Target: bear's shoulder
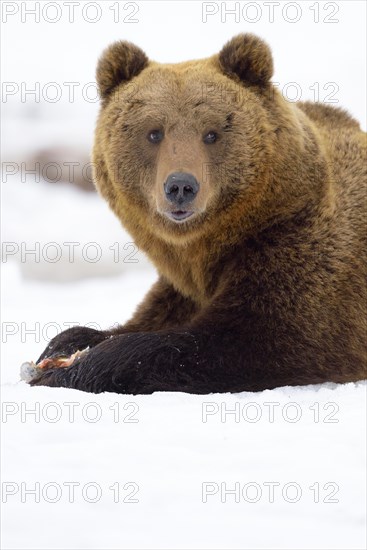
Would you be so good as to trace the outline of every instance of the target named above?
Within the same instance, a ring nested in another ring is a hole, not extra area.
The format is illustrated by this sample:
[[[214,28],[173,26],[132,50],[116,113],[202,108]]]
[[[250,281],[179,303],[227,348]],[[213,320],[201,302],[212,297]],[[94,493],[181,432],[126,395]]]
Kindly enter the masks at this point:
[[[360,124],[345,110],[341,108],[321,103],[316,103],[309,101],[296,103],[297,105],[316,125],[331,129],[335,129],[343,127],[360,131]]]

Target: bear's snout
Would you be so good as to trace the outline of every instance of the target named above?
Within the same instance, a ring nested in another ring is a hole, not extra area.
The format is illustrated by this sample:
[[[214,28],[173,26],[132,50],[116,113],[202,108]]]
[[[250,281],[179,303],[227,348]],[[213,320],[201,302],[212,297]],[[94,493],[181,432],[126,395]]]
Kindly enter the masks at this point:
[[[199,184],[196,179],[192,174],[183,172],[175,172],[170,174],[164,184],[164,190],[167,200],[171,202],[178,207],[183,207],[194,200],[199,190]]]

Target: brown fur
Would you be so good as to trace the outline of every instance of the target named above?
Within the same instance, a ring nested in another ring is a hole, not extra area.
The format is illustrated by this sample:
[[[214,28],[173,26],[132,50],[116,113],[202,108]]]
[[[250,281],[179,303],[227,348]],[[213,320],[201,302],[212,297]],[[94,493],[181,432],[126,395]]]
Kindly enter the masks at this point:
[[[288,103],[271,84],[273,68],[270,50],[259,38],[242,34],[226,44],[219,54],[203,60],[164,65],[149,61],[140,49],[123,41],[109,48],[99,64],[97,75],[104,102],[97,125],[94,152],[96,185],[136,242],[155,264],[161,277],[129,323],[108,334],[118,335],[120,347],[108,348],[106,342],[96,345],[106,354],[120,358],[119,376],[123,379],[117,391],[143,393],[158,389],[185,390],[194,392],[256,390],[287,384],[302,384],[326,381],[345,382],[366,378],[366,291],[365,276],[366,244],[366,136],[347,112],[320,104]],[[200,191],[193,205],[195,214],[185,223],[176,224],[163,215],[168,205],[162,186],[169,174],[176,171],[189,172],[200,182]],[[146,350],[152,349],[144,376],[130,383],[129,360],[145,348],[140,336],[131,350],[124,334],[147,333]],[[180,345],[187,369],[176,369],[169,353],[161,350],[168,337]],[[192,335],[198,345],[198,367],[192,364],[188,342],[182,334]],[[86,381],[72,385],[91,391],[104,391],[106,385]],[[153,129],[165,131],[160,145],[149,143],[146,135]],[[217,142],[207,146],[202,137],[214,129],[219,135]],[[52,374],[38,383],[69,385],[52,378]]]

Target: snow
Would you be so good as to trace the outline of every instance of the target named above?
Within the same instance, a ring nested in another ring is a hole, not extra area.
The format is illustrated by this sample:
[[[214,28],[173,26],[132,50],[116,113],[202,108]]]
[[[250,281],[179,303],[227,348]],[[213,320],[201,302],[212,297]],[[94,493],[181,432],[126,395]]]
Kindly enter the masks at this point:
[[[11,548],[245,548],[363,548],[364,532],[363,506],[364,502],[364,435],[360,412],[364,405],[365,384],[281,389],[254,394],[191,396],[183,394],[159,393],[148,396],[91,395],[72,390],[43,388],[31,389],[23,383],[13,383],[3,387],[3,400],[19,404],[19,411],[8,416],[2,430],[8,445],[4,454],[3,480],[13,481],[18,492],[4,504],[4,548]],[[40,503],[34,503],[34,496],[25,496],[26,504],[21,502],[21,481],[30,489],[39,481]],[[230,491],[238,483],[241,493],[239,502],[235,502],[235,495],[228,494],[223,504],[220,499],[220,485],[223,481]],[[332,419],[337,423],[325,423],[326,412],[323,408],[326,403],[335,403],[339,410]],[[212,411],[222,405],[222,411],[240,410],[239,423],[233,414],[219,415],[203,416],[203,411]],[[94,499],[98,487],[101,499],[96,503],[84,501],[82,492],[88,483],[93,484],[87,492],[87,499]],[[77,482],[73,503],[69,503],[69,482]],[[109,488],[120,483],[120,502],[114,502],[115,493]],[[315,492],[310,489],[316,482],[320,487],[320,502],[314,502]],[[295,417],[296,409],[288,403],[297,403],[300,420],[294,423],[284,419]],[[274,502],[269,502],[269,482],[275,482]],[[281,493],[289,482],[287,500],[300,497],[297,502],[286,502]],[[314,402],[320,406],[320,422],[314,422]],[[264,403],[276,403],[273,423],[269,421],[270,406]],[[123,502],[138,487],[138,492],[133,496],[138,502]],[[39,417],[24,412],[38,406]],[[255,424],[247,420],[255,418],[260,409],[262,416]],[[256,410],[244,409],[249,402],[257,404]],[[54,484],[42,497],[42,491],[48,482]],[[208,492],[207,502],[203,502],[203,483]],[[242,496],[244,486],[250,483],[249,491]],[[328,496],[338,502],[322,502]],[[47,502],[58,496],[58,503]],[[22,405],[25,418],[21,422]]]
[[[36,359],[54,334],[77,323],[102,328],[126,321],[156,278],[156,272],[97,194],[83,192],[63,183],[37,182],[33,174],[3,177],[2,183],[2,354],[1,358],[2,432],[2,545],[4,549],[238,548],[259,549],[365,549],[366,455],[366,383],[280,388],[265,392],[199,396],[176,393],[158,393],[148,396],[94,395],[67,389],[31,388],[18,378],[21,363]],[[271,24],[263,16],[257,24],[230,20],[221,24],[220,13],[201,22],[202,3],[140,2],[140,24],[111,24],[111,3],[105,2],[102,20],[93,26],[77,18],[70,26],[63,17],[58,24],[23,24],[14,16],[1,28],[9,55],[2,58],[3,80],[19,83],[59,82],[64,94],[59,103],[24,101],[17,94],[3,104],[3,159],[8,162],[27,161],[45,147],[70,147],[84,156],[90,149],[97,104],[85,101],[78,93],[75,102],[66,101],[63,83],[77,81],[83,84],[93,81],[96,57],[109,42],[122,37],[138,44],[159,61],[175,61],[212,54],[232,35],[249,30],[266,38],[274,50],[276,73],[274,79],[280,82],[298,81],[305,100],[314,98],[310,85],[337,82],[339,103],[363,122],[365,118],[365,83],[363,79],[365,2],[339,2],[339,24],[312,24],[310,7],[314,2],[302,2],[302,19],[294,26],[278,18]]]

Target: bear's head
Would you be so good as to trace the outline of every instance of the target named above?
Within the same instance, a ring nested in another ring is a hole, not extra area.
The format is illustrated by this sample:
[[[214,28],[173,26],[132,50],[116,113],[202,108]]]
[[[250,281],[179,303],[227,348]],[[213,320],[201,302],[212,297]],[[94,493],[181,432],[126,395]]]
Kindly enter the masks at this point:
[[[301,125],[291,106],[281,98],[270,82],[273,72],[272,57],[268,45],[249,33],[232,38],[219,53],[207,59],[173,64],[160,64],[149,60],[142,50],[128,42],[116,42],[103,53],[97,68],[97,80],[102,100],[102,107],[97,125],[94,152],[95,179],[98,188],[141,248],[147,248],[150,239],[158,238],[169,243],[184,244],[200,236],[221,235],[227,239],[232,229],[235,234],[252,223],[260,224],[258,212],[261,204],[263,220],[274,214],[280,191],[274,187],[274,170],[288,171],[289,147],[305,148],[299,132]],[[301,159],[294,155],[293,166]]]

